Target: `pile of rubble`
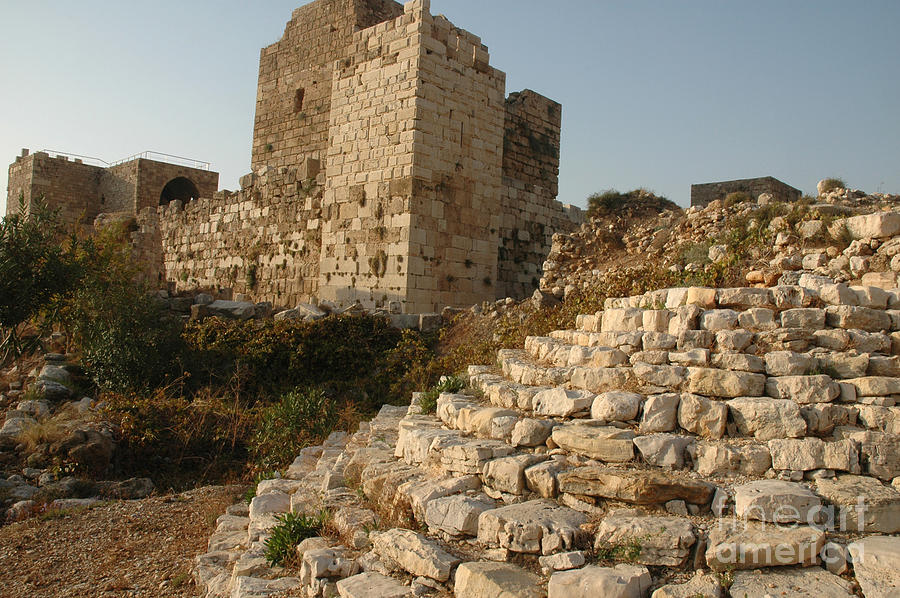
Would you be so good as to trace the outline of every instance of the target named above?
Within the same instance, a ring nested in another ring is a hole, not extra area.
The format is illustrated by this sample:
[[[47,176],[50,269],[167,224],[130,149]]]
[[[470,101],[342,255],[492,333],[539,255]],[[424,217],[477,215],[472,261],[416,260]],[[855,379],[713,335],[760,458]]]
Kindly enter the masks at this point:
[[[261,482],[250,505],[236,505],[221,517],[206,554],[197,557],[194,575],[205,596],[334,596],[372,598],[451,594],[461,598],[764,596],[896,597],[900,582],[900,290],[846,284],[807,274],[794,283],[762,288],[673,288],[608,300],[603,311],[578,317],[575,329],[528,338],[522,350],[500,350],[496,364],[469,367],[470,391],[439,396],[436,415],[421,413],[416,395],[409,408],[387,407],[354,435],[333,434],[323,446],[305,449],[282,478]],[[332,536],[306,540],[297,548],[298,570],[268,567],[263,546],[281,512],[316,513],[324,509],[332,513]],[[897,215],[879,214],[859,223],[863,239],[879,238]]]
[[[81,472],[106,473],[117,447],[115,440],[117,430],[100,416],[103,403],[76,393],[82,373],[80,367],[67,362],[64,354],[50,353],[43,356],[43,366],[28,372],[21,371],[18,364],[0,375],[0,407],[6,407],[3,423],[0,427],[0,465],[9,474],[0,478],[0,520],[15,521],[29,517],[40,509],[65,509],[92,505],[104,498],[138,499],[149,496],[155,488],[152,481],[143,477],[120,481],[93,481],[79,477],[53,464],[58,461],[77,465]],[[30,444],[23,439],[30,437]]]
[[[709,242],[721,237],[738,218],[752,226],[774,205],[769,194],[763,194],[754,202],[741,202],[730,205],[721,200],[714,201],[704,208],[666,209],[656,216],[633,220],[624,223],[606,218],[589,221],[574,233],[554,235],[551,251],[545,263],[540,289],[561,298],[570,291],[590,289],[601,283],[609,271],[641,264],[652,264],[676,272],[697,272],[709,264],[728,259],[727,247]],[[893,209],[900,201],[900,195],[868,194],[858,190],[834,189],[819,196],[816,201],[782,206],[794,208],[800,219],[792,225],[786,217],[778,216],[766,222],[766,239],[772,240],[749,249],[746,270],[747,283],[772,286],[784,272],[806,270],[823,272],[841,281],[860,280],[865,273],[885,271],[897,251],[893,244],[883,248],[881,238],[863,227],[853,225],[863,216]],[[892,237],[898,231],[891,229],[882,231],[883,236]],[[900,272],[900,257],[894,265]]]

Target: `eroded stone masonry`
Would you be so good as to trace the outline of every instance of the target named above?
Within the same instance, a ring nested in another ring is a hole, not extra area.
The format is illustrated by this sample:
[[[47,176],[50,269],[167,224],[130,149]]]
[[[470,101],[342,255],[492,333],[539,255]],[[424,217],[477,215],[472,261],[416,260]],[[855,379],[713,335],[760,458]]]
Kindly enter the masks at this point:
[[[151,275],[180,289],[229,287],[252,298],[287,305],[316,298],[347,305],[358,301],[367,307],[393,307],[412,314],[510,296],[522,297],[537,287],[553,233],[572,230],[583,219],[580,209],[557,202],[561,105],[530,90],[505,95],[505,74],[491,66],[487,47],[473,34],[456,27],[442,16],[431,16],[429,0],[412,0],[403,5],[389,0],[318,0],[295,10],[281,40],[261,51],[251,173],[242,178],[239,192],[200,193],[200,199],[127,203],[88,211],[88,216],[118,210],[136,216],[135,247]],[[70,207],[78,202],[44,191],[48,199]],[[9,169],[27,170],[32,162],[22,158]],[[16,185],[11,184],[9,206],[15,206]]]

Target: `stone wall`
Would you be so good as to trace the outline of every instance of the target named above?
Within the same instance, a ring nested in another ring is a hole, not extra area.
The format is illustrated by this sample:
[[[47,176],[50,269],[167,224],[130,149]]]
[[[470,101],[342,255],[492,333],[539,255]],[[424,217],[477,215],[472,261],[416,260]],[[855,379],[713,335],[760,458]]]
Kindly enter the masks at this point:
[[[90,223],[99,211],[99,182],[103,173],[103,168],[86,164],[78,160],[71,160],[66,157],[52,157],[43,151],[32,154],[21,156],[9,167],[9,178],[7,202],[7,214],[15,213],[19,208],[19,196],[24,198],[26,210],[30,211],[31,202],[36,198],[43,197],[48,206],[58,210],[62,221],[69,224]]]
[[[584,219],[580,209],[556,201],[558,190],[560,133],[562,108],[560,104],[530,90],[510,94],[507,99],[504,129],[502,212],[498,269],[498,296],[523,297],[537,288],[542,274],[542,266],[552,242],[552,235],[557,232],[571,232]]]
[[[316,296],[321,243],[320,224],[323,175],[317,180],[316,166],[314,160],[300,169],[263,169],[260,175],[242,177],[242,189],[238,192],[220,192],[211,197],[185,203],[177,200],[164,206],[146,207],[137,216],[138,230],[132,235],[136,258],[146,266],[148,277],[161,283],[170,282],[179,290],[202,288],[230,288],[260,301],[270,301],[279,305],[289,305],[307,301]]]
[[[67,224],[91,224],[100,213],[126,212],[134,214],[144,208],[158,206],[163,189],[171,180],[181,177],[189,179],[197,189],[199,197],[212,197],[218,189],[218,173],[143,158],[139,158],[106,168],[87,164],[78,159],[71,159],[63,155],[51,156],[45,152],[30,154],[25,150],[10,167],[7,203],[7,214],[18,210],[20,194],[28,206],[34,198],[43,197],[50,207],[59,210],[61,220]]]
[[[704,207],[714,200],[723,199],[730,193],[737,192],[745,192],[755,198],[762,193],[771,193],[775,201],[789,202],[798,200],[802,195],[801,191],[786,184],[772,177],[755,178],[702,184],[691,185],[691,206],[697,206]]]
[[[402,14],[402,6],[391,0],[320,0],[296,9],[286,27],[282,39],[261,51],[255,122],[251,162],[253,170],[264,165],[275,167],[295,166],[301,157],[324,159],[328,140],[334,64],[352,50],[353,33],[360,29],[369,27]]]
[[[218,173],[210,171],[142,158],[133,161],[137,171],[137,186],[133,210],[137,212],[148,207],[154,208],[161,204],[161,193],[168,182],[180,177],[187,178],[195,185],[199,193],[199,197],[211,197],[218,191]]]

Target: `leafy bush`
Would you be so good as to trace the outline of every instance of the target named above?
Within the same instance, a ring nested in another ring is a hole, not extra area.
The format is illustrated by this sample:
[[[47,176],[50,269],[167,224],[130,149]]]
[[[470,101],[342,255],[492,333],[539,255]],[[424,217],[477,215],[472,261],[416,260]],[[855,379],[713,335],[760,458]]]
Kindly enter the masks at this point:
[[[592,217],[609,213],[621,208],[629,198],[629,194],[621,193],[614,189],[610,189],[593,194],[588,197],[588,202],[587,217]]]
[[[329,512],[323,511],[316,515],[297,514],[290,512],[276,517],[279,523],[270,530],[270,536],[264,541],[265,549],[264,556],[270,566],[279,566],[288,564],[296,554],[295,549],[303,540],[321,535],[322,531],[330,517]]]
[[[666,209],[679,209],[677,205],[666,198],[658,195],[647,189],[640,188],[624,193],[612,189],[593,194],[588,197],[588,203],[587,216],[590,218],[604,216],[614,213],[629,205],[643,211],[660,212]]]
[[[67,310],[67,320],[81,349],[84,363],[96,384],[102,389],[121,393],[144,392],[167,385],[183,373],[179,361],[183,352],[182,323],[170,313],[160,301],[148,294],[146,288],[137,282],[138,272],[130,257],[130,249],[122,228],[109,228],[84,243],[79,258],[84,264],[84,275]]]
[[[822,193],[825,194],[831,191],[839,189],[843,189],[847,188],[846,183],[840,178],[833,177],[822,180]]]
[[[326,396],[322,389],[311,388],[307,389],[296,389],[281,396],[277,402],[263,410],[253,438],[251,451],[255,462],[265,469],[276,469],[290,463],[303,447],[321,443],[334,428],[338,420],[335,402]]]
[[[277,395],[297,387],[320,386],[336,399],[356,401],[364,411],[373,409],[391,400],[390,389],[396,375],[411,366],[397,363],[393,353],[402,339],[401,331],[391,327],[387,319],[378,317],[342,315],[328,317],[314,322],[296,321],[259,321],[236,322],[214,318],[188,324],[184,336],[191,354],[192,378],[195,384],[222,383],[237,375],[243,392],[251,398]]]
[[[27,340],[21,337],[20,327],[43,314],[39,328],[44,328],[56,320],[56,313],[62,300],[69,295],[79,276],[79,267],[75,258],[76,240],[64,238],[64,229],[55,211],[50,210],[41,199],[32,201],[30,214],[21,198],[19,212],[0,220],[0,335],[0,365],[9,357],[14,357],[36,348],[42,330]]]
[[[464,389],[467,385],[464,378],[457,376],[442,376],[439,382],[434,386],[422,394],[419,399],[419,404],[424,413],[435,413],[437,401],[441,393],[457,393]]]

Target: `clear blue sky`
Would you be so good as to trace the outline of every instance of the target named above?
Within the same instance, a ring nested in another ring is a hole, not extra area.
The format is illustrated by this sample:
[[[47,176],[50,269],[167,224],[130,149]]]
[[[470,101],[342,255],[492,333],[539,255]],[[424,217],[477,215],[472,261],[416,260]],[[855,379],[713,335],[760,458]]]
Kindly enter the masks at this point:
[[[856,2],[826,0],[684,1],[514,0],[432,0],[432,11],[481,36],[490,49],[492,64],[508,73],[507,92],[530,88],[563,103],[560,200],[581,205],[589,193],[608,188],[648,187],[686,206],[690,183],[769,175],[812,193],[819,178],[840,176],[857,189],[900,193],[900,2],[893,0]],[[259,49],[277,40],[299,0],[158,0],[154,2],[3,0],[0,45],[0,163],[11,163],[21,148],[62,150],[112,161],[148,149],[210,161],[221,174],[221,187],[234,189],[249,167]]]

